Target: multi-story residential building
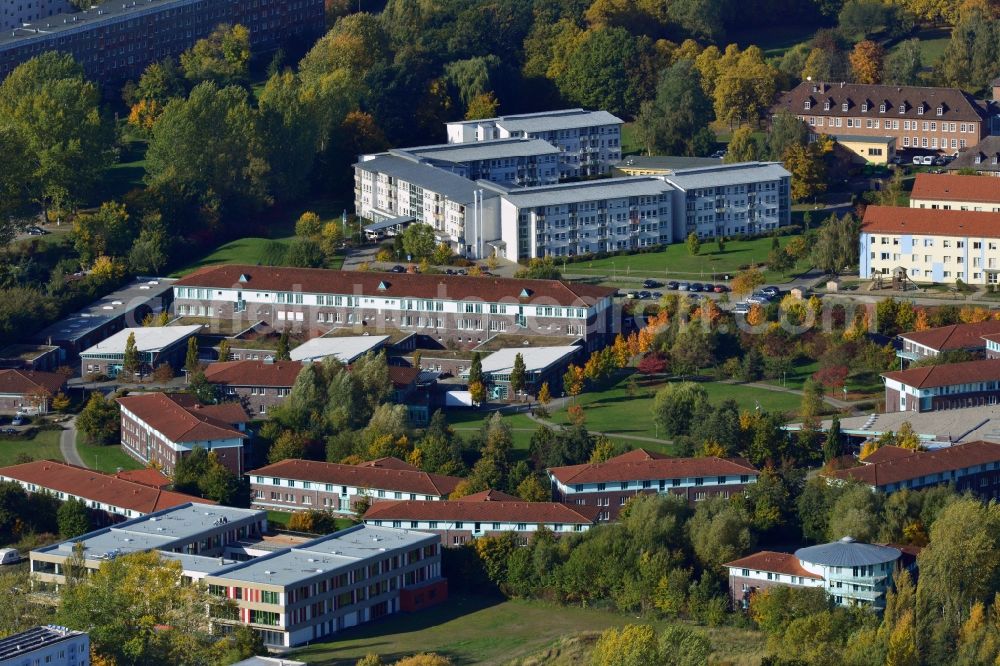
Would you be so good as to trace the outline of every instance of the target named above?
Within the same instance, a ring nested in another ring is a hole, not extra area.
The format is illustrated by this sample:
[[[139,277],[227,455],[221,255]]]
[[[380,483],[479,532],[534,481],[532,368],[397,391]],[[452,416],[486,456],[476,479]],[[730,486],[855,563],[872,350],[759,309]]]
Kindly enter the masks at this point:
[[[364,524],[418,530],[439,534],[444,546],[460,546],[475,538],[486,536],[497,536],[513,531],[524,544],[533,533],[543,529],[550,530],[555,536],[586,531],[595,525],[600,509],[595,506],[577,506],[554,502],[526,502],[520,498],[493,491],[484,491],[452,501],[407,500],[395,502],[377,501],[364,515]]]
[[[838,541],[799,549],[794,554],[768,551],[762,551],[725,564],[728,569],[730,597],[734,607],[746,609],[749,605],[751,594],[778,586],[821,588],[840,606],[866,606],[878,611],[884,610],[887,592],[891,589],[893,576],[901,560],[902,552],[894,547],[857,542],[848,536]]]
[[[571,505],[596,506],[601,508],[598,518],[602,520],[614,520],[631,497],[642,494],[664,493],[679,494],[694,502],[718,495],[727,497],[734,493],[742,493],[747,484],[757,482],[759,471],[747,462],[713,457],[691,458],[672,458],[656,453],[637,449],[599,463],[574,465],[547,469],[551,484],[553,499]]]
[[[569,365],[581,355],[582,348],[578,346],[562,346],[558,347],[538,347],[504,348],[490,354],[481,360],[483,381],[487,388],[491,399],[505,400],[511,397],[510,378],[517,356],[520,355],[525,367],[525,385],[524,392],[528,394],[537,394],[543,383],[548,383],[551,391],[559,391],[562,386],[562,377]],[[461,378],[468,378],[469,369],[460,373]]]
[[[977,175],[994,176],[1000,176],[1000,136],[991,135],[981,139],[979,143],[960,152],[957,157],[944,167],[949,171],[958,171],[973,170]]]
[[[555,280],[531,280],[422,274],[399,274],[235,265],[206,266],[176,282],[175,307],[179,315],[209,311],[220,318],[253,324],[264,319],[276,328],[298,328],[325,333],[334,328],[351,329],[359,333],[381,334],[392,329],[416,333],[435,346],[454,344],[469,349],[500,333],[514,333],[524,336],[561,336],[582,340],[588,351],[606,345],[614,333],[613,289]]]
[[[28,493],[41,492],[46,493],[62,501],[77,499],[83,501],[95,516],[108,523],[141,516],[188,503],[211,504],[215,502],[168,490],[147,483],[128,480],[133,477],[111,475],[52,460],[40,460],[0,468],[0,481],[19,483]]]
[[[6,0],[0,7],[0,28],[3,32],[12,31],[22,28],[26,24],[35,24],[53,16],[71,11],[71,6],[67,0],[22,0],[18,3],[14,0]]]
[[[65,387],[66,379],[64,375],[56,373],[9,369],[0,371],[0,412],[46,413],[51,402],[51,398]]]
[[[391,149],[385,154],[415,158],[425,163],[474,181],[481,180],[497,183],[521,186],[552,184],[559,181],[561,149],[546,141],[538,139],[511,138],[460,144],[442,144],[400,149]],[[378,156],[378,154],[360,156],[361,164]]]
[[[258,418],[264,417],[270,409],[284,402],[303,367],[303,361],[276,361],[270,360],[258,361],[244,360],[211,363],[205,367],[204,374],[207,381],[218,386],[224,399],[240,401],[250,414]]]
[[[259,53],[285,46],[293,40],[320,34],[325,27],[323,3],[319,0],[303,0],[292,3],[268,0],[250,3],[233,0],[140,0],[122,4],[106,3],[81,11],[45,16],[0,35],[0,81],[18,64],[47,51],[68,52],[82,65],[87,76],[109,89],[117,89],[122,81],[139,77],[148,64],[178,55],[221,24],[241,24],[249,29],[252,51]],[[35,3],[50,4],[51,0],[30,0]]]
[[[1000,212],[1000,181],[969,175],[918,173],[910,195],[910,208],[917,208],[986,212]]]
[[[357,465],[349,465],[297,459],[288,459],[247,472],[251,487],[252,506],[263,509],[288,511],[314,509],[346,514],[354,512],[358,504],[386,500],[419,500],[438,501],[446,499],[462,479],[455,477],[425,472],[396,458],[384,458]]]
[[[484,190],[481,184],[448,170],[437,167],[414,155],[404,153],[373,155],[355,164],[355,211],[359,217],[376,222],[402,225],[413,221],[432,225],[439,242],[446,242],[456,252],[474,257],[484,257],[485,240],[495,238],[493,224],[484,229],[484,210],[496,196],[494,192]],[[489,213],[490,220],[496,216]]]
[[[887,412],[900,411],[923,412],[995,404],[1000,396],[1000,359],[984,360],[917,367],[904,370],[882,373],[885,386],[885,408]]]
[[[692,232],[701,237],[751,235],[771,232],[779,227],[790,224],[791,214],[790,173],[777,162],[747,162],[677,170],[662,178],[673,187],[673,224],[672,237],[677,240],[685,239]]]
[[[897,357],[909,361],[917,361],[927,358],[932,358],[947,352],[965,351],[977,354],[985,354],[987,350],[987,336],[1000,335],[1000,320],[991,319],[982,322],[965,324],[956,324],[931,328],[920,331],[912,331],[899,334],[901,344],[896,353]]]
[[[167,474],[172,474],[180,459],[200,447],[217,456],[220,463],[236,474],[242,475],[244,468],[244,443],[249,437],[246,431],[246,424],[250,419],[241,405],[236,402],[227,402],[215,405],[201,405],[188,394],[145,393],[128,395],[116,399],[120,407],[121,419],[121,448],[128,455],[145,464],[155,464]]]
[[[823,473],[829,483],[861,483],[886,494],[905,489],[912,490],[940,485],[953,485],[957,493],[970,492],[983,500],[1000,499],[1000,443],[985,441],[972,441],[927,451],[909,451],[907,455],[893,455],[875,462],[861,461],[861,466]]]
[[[862,224],[859,251],[860,260],[859,273],[862,279],[870,279],[879,274],[886,275],[894,274],[898,270],[905,271],[910,280],[917,282],[955,283],[959,280],[971,285],[997,284],[1000,271],[1000,213],[879,206],[867,206]]]
[[[469,143],[516,137],[543,140],[557,147],[561,151],[560,177],[592,176],[608,174],[612,165],[621,159],[621,134],[622,120],[605,111],[592,111],[577,108],[553,111],[504,116],[495,118],[447,123],[447,143]]]
[[[810,131],[819,134],[846,134],[856,136],[883,136],[896,138],[896,150],[915,150],[919,152],[955,152],[975,145],[989,133],[990,107],[957,88],[944,88],[840,83],[833,84],[806,80],[791,90],[782,94],[771,112],[787,111],[808,124]]]
[[[8,636],[0,641],[0,666],[88,666],[90,662],[90,647],[89,634],[54,625],[36,627]]]
[[[186,326],[160,326],[125,328],[92,346],[80,352],[81,375],[104,375],[114,378],[122,371],[126,348],[130,336],[134,336],[140,364],[140,374],[148,373],[163,363],[179,369],[184,363],[189,338],[195,335],[203,328],[200,324]]]
[[[492,210],[496,213],[492,220],[500,227],[493,232],[502,241],[497,253],[512,260],[521,260],[549,256],[570,256],[587,253],[646,247],[673,242],[672,227],[671,186],[656,177],[624,177],[528,188],[507,188],[497,185],[487,185],[487,191],[497,192],[498,198],[488,200],[487,221]]]

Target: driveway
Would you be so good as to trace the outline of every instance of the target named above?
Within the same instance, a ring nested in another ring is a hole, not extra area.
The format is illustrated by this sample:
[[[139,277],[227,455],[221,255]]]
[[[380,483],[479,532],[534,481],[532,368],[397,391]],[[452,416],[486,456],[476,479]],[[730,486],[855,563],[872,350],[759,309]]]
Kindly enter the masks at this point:
[[[87,467],[83,460],[79,455],[76,445],[76,441],[77,431],[75,425],[75,417],[63,424],[64,429],[60,436],[60,447],[61,453],[65,462],[82,467]]]

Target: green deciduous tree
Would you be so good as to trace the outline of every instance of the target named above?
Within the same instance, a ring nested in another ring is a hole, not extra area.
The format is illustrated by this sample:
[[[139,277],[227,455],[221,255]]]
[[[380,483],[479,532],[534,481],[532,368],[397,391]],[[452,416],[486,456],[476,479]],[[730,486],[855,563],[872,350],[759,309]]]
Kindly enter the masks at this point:
[[[762,158],[763,149],[752,128],[748,126],[738,128],[734,131],[728,145],[726,154],[724,158],[724,163],[734,163],[750,161],[756,161]]]
[[[704,94],[700,73],[691,60],[682,59],[661,73],[654,99],[643,102],[636,119],[637,136],[648,154],[672,154],[695,155],[701,154],[701,146],[694,139],[700,135],[704,136],[713,111],[711,100]]]
[[[764,60],[761,50],[757,47],[751,46],[741,53],[732,65],[722,70],[715,84],[714,95],[714,106],[716,118],[731,125],[747,122],[753,125],[757,124],[772,102],[776,92],[777,78],[777,70]]]
[[[93,392],[86,405],[77,418],[76,427],[83,435],[88,444],[117,444],[120,434],[120,418],[118,404],[112,399],[107,399],[99,392]]]
[[[632,116],[638,111],[640,102],[647,94],[644,83],[639,77],[641,53],[644,44],[642,39],[637,39],[621,27],[591,29],[583,34],[576,46],[567,57],[565,69],[557,79],[559,89],[567,99],[587,107],[605,109],[617,115]]]
[[[180,65],[186,78],[194,82],[213,81],[221,86],[242,83],[247,80],[250,56],[250,33],[247,28],[239,24],[231,26],[222,24],[218,26],[208,37],[199,40],[189,49],[180,55]]]
[[[515,358],[510,376],[510,388],[516,395],[525,390],[526,384],[526,368],[522,353],[517,353]]]
[[[663,437],[672,437],[689,433],[692,418],[695,413],[697,405],[707,400],[707,395],[703,388],[692,382],[669,383],[657,392],[652,409],[654,421],[661,427]]]
[[[326,129],[322,124],[323,118],[318,99],[307,90],[298,76],[289,71],[270,76],[260,94],[258,104],[259,126],[268,166],[269,191],[278,199],[286,200],[294,198],[304,192]],[[318,230],[309,237],[319,237]]]
[[[141,363],[138,350],[136,344],[135,336],[134,332],[130,332],[126,341],[122,366],[122,372],[134,379],[141,369]]]
[[[692,232],[687,236],[686,243],[689,255],[695,256],[700,254],[701,242],[696,233]]]
[[[404,231],[402,237],[403,246],[405,251],[413,260],[418,261],[432,256],[435,250],[436,244],[434,229],[430,224],[415,223],[408,226]]]
[[[188,339],[184,368],[190,373],[194,373],[200,369],[198,354],[197,338],[194,336]]]
[[[923,59],[922,50],[918,39],[912,39],[901,42],[885,57],[883,79],[886,84],[901,86],[916,85],[920,83],[920,74],[923,69]]]
[[[60,535],[65,539],[70,539],[91,531],[92,526],[88,510],[85,503],[81,500],[75,498],[71,498],[61,504],[57,513],[58,526]]]

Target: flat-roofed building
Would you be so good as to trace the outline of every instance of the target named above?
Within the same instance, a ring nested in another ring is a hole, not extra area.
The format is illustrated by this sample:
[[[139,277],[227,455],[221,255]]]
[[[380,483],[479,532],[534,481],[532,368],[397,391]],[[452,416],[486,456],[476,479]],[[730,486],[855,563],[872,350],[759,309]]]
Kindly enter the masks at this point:
[[[206,381],[219,387],[223,399],[239,401],[255,418],[263,418],[270,409],[284,402],[303,367],[302,361],[244,360],[240,361],[222,361],[209,364],[203,369]]]
[[[917,361],[927,358],[932,358],[947,352],[967,351],[972,353],[983,354],[987,349],[987,336],[1000,334],[1000,320],[991,319],[982,322],[972,323],[963,323],[931,328],[920,331],[912,331],[899,334],[899,338],[902,344],[896,353],[897,357],[910,361]]]
[[[60,364],[61,356],[59,347],[52,345],[28,344],[13,344],[0,349],[0,368],[6,368],[39,371],[54,371]]]
[[[8,369],[0,371],[0,412],[13,413],[11,412],[42,414],[47,413],[53,396],[64,389],[66,384],[66,377],[58,373],[32,371],[28,370]]]
[[[343,329],[380,336],[399,329],[422,336],[435,345],[471,348],[502,332],[526,336],[565,336],[571,340],[581,339],[588,351],[608,345],[614,334],[613,289],[558,280],[540,280],[419,274],[400,274],[235,265],[221,265],[202,268],[176,282],[175,307],[180,315],[207,310],[220,319],[240,319],[253,323],[265,320],[276,328],[305,329],[320,325],[330,329]]]
[[[885,410],[889,412],[898,411],[922,412],[997,404],[1000,393],[1000,358],[975,361],[924,366],[882,373],[885,389]]]
[[[954,152],[976,144],[989,133],[989,119],[992,111],[988,104],[974,99],[970,94],[955,88],[948,88],[820,82],[807,80],[781,95],[771,112],[787,111],[806,123],[814,134],[842,134],[896,138],[896,148],[924,153],[937,152]]]
[[[202,329],[201,324],[187,326],[158,326],[125,328],[92,346],[80,352],[81,373],[85,376],[90,375],[104,375],[114,378],[122,371],[125,353],[129,337],[133,335],[138,354],[140,366],[139,375],[148,373],[162,364],[177,368],[183,365],[189,339]]]
[[[215,405],[201,405],[189,394],[169,394],[157,393],[133,394],[117,398],[121,415],[121,447],[123,452],[145,464],[155,464],[167,474],[172,474],[180,460],[198,447],[216,455],[220,463],[239,476],[244,470],[244,443],[249,437],[246,431],[246,424],[250,419],[242,405],[236,402],[227,402]]]
[[[906,489],[914,490],[939,485],[953,485],[957,493],[970,492],[983,500],[1000,499],[1000,443],[983,441],[973,441],[927,451],[914,451],[905,456],[897,455],[871,463],[862,460],[860,466],[822,473],[830,483],[860,483],[887,494]]]
[[[34,25],[58,14],[70,12],[72,8],[67,0],[30,0],[23,2],[16,2],[9,0],[0,5],[0,31],[15,31],[23,28],[25,24]]]
[[[661,179],[648,176],[603,179],[527,188],[507,188],[497,185],[488,185],[488,189],[499,194],[497,214],[499,224],[500,254],[512,260],[522,260],[550,256],[573,256],[579,254],[656,246],[672,242],[675,238],[672,234],[672,187]]]
[[[444,546],[460,546],[475,538],[500,535],[510,532],[515,532],[522,543],[526,543],[531,534],[547,529],[557,536],[587,531],[597,523],[598,507],[569,505],[558,502],[526,502],[520,498],[495,491],[484,491],[456,500],[446,501],[409,500],[390,502],[377,502],[364,514],[364,522],[368,525],[420,530],[440,534]]]
[[[292,361],[307,362],[320,361],[331,356],[343,364],[350,364],[369,353],[376,353],[385,347],[391,337],[387,335],[364,335],[362,336],[336,336],[312,338],[291,350],[290,357]]]
[[[481,360],[483,379],[492,399],[504,400],[513,397],[510,384],[510,378],[517,356],[521,356],[525,366],[525,393],[537,394],[543,383],[549,383],[550,390],[558,392],[561,388],[561,379],[569,364],[581,357],[582,347],[572,346],[505,348],[491,353]],[[468,378],[468,369],[460,374],[464,378]]]
[[[560,176],[560,149],[547,141],[537,139],[509,138],[481,142],[454,144],[442,144],[389,150],[387,154],[416,157],[431,165],[471,180],[483,180],[491,182],[521,186],[529,186],[557,183]],[[360,158],[362,163],[376,155],[365,155]]]
[[[288,459],[247,472],[251,487],[252,506],[269,510],[291,511],[309,509],[325,510],[343,514],[352,514],[358,504],[386,500],[421,500],[438,501],[446,499],[456,488],[461,478],[425,472],[401,460],[389,457],[356,465],[351,465],[294,459]]]
[[[959,280],[971,285],[997,284],[1000,271],[1000,213],[884,206],[867,206],[861,228],[859,253],[860,259],[859,274],[862,279],[870,279],[878,275],[891,275],[898,269],[904,269],[912,282],[929,282],[953,284]]]
[[[211,505],[215,502],[108,474],[52,460],[40,460],[0,468],[0,480],[17,483],[30,493],[40,492],[49,494],[61,501],[78,499],[106,522],[115,522],[154,513],[166,509],[191,503]]]
[[[917,173],[910,197],[910,208],[917,208],[986,212],[1000,212],[1000,181],[971,175]]]
[[[672,238],[679,241],[693,233],[703,238],[769,233],[791,222],[791,174],[778,162],[744,162],[678,170],[662,178],[673,187],[673,221]]]
[[[889,136],[872,136],[837,134],[833,136],[837,145],[849,153],[852,163],[886,165],[896,156],[896,138]]]
[[[8,636],[0,641],[0,666],[37,666],[43,664],[47,666],[87,666],[90,662],[90,647],[89,634],[55,625],[45,625],[36,627]]]
[[[642,494],[668,493],[681,495],[693,502],[719,495],[726,497],[743,491],[748,484],[757,482],[759,471],[746,461],[712,457],[690,458],[674,458],[641,449],[637,449],[599,463],[591,463],[552,468],[547,471],[551,483],[553,499],[571,505],[596,506],[601,508],[598,518],[603,521],[616,519],[623,506],[633,497]]]
[[[240,24],[249,29],[251,50],[256,54],[290,45],[292,41],[320,34],[324,28],[324,5],[317,0],[289,3],[274,0],[246,3],[235,0],[147,0],[122,4],[105,3],[74,12],[66,5],[56,14],[50,13],[56,6],[53,0],[32,0],[19,4],[15,18],[37,14],[37,18],[3,33],[0,37],[0,81],[19,64],[48,50],[70,53],[82,66],[87,76],[107,89],[118,89],[123,81],[138,78],[149,63],[178,56],[201,38],[208,36],[219,24]],[[34,3],[40,11],[24,11]],[[14,7],[14,2],[5,2],[4,6]]]
[[[613,166],[612,173],[617,176],[662,176],[671,175],[679,170],[694,168],[719,166],[722,162],[721,158],[681,156],[653,156],[629,155]]]
[[[557,147],[563,155],[560,164],[561,177],[590,176],[608,174],[612,165],[621,159],[621,131],[624,121],[608,112],[575,108],[514,115],[476,120],[446,123],[448,143],[466,143],[518,137],[543,140]]]
[[[903,552],[895,547],[857,542],[849,536],[838,541],[797,549],[794,554],[769,551],[762,551],[724,564],[729,573],[729,591],[734,607],[748,609],[752,594],[778,586],[802,588],[823,588],[836,605],[850,607],[859,606],[872,608],[878,611],[884,610],[887,592],[891,589],[893,576],[900,564]]]

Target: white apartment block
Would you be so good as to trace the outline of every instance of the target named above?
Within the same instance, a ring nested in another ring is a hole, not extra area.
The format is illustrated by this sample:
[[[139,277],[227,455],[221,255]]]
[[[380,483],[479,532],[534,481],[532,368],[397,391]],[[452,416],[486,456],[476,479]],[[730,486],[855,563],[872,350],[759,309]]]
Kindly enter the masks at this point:
[[[32,628],[0,640],[0,666],[87,666],[90,662],[90,647],[89,634],[54,625],[46,625]]]
[[[672,187],[659,178],[641,176],[605,179],[520,189],[491,188],[500,195],[497,201],[501,245],[494,244],[508,259],[521,260],[547,256],[573,256],[579,254],[646,247],[673,242],[672,227]]]
[[[560,177],[560,150],[551,143],[538,139],[512,138],[464,144],[443,144],[401,149],[390,149],[387,154],[419,159],[423,162],[471,180],[483,180],[505,185],[524,186],[546,185],[558,182]],[[360,158],[362,162],[374,158],[378,155],[365,155]]]
[[[447,143],[466,143],[518,137],[543,140],[558,148],[561,152],[560,169],[562,178],[609,174],[612,165],[621,159],[621,134],[622,120],[605,111],[592,111],[577,108],[554,111],[504,116],[495,118],[447,123]]]
[[[862,279],[870,279],[878,274],[891,275],[898,269],[904,270],[913,282],[955,283],[958,279],[970,285],[998,284],[1000,270],[1000,213],[876,206],[869,206],[866,210],[860,237],[859,258],[859,274]]]
[[[5,31],[21,28],[26,24],[30,24],[58,14],[71,11],[71,7],[66,0],[4,0],[0,5],[3,9],[0,13],[0,28]]]
[[[693,232],[702,238],[765,233],[790,223],[790,173],[777,162],[747,162],[677,170],[673,174],[664,176],[664,180],[674,187],[674,238],[680,241]]]

